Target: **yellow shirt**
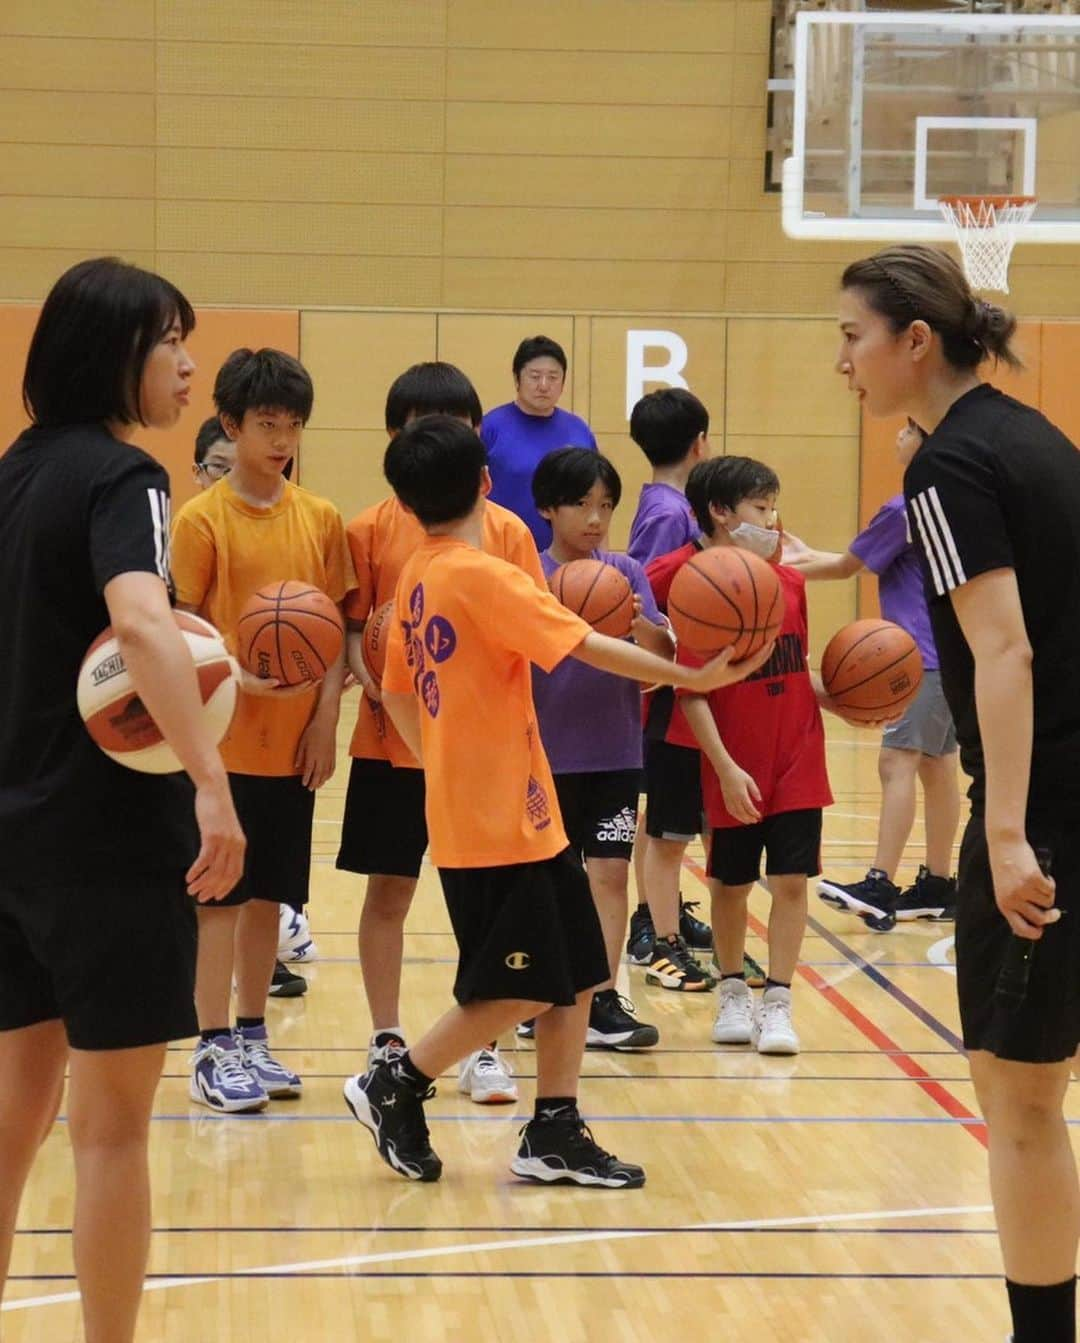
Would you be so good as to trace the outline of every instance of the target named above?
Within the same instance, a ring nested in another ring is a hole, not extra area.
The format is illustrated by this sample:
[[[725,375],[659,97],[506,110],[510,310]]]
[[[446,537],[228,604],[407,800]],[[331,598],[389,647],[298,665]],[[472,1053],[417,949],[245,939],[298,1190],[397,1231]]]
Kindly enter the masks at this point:
[[[331,503],[286,481],[279,501],[267,508],[250,505],[237,495],[225,477],[186,503],[175,518],[171,541],[171,565],[179,603],[193,607],[220,630],[231,653],[236,654],[236,627],[241,610],[255,590],[279,580],[297,580],[317,586],[339,605],[355,581],[342,517]],[[231,772],[269,776],[298,774],[295,761],[299,741],[316,705],[318,690],[284,698],[239,694],[236,712],[221,747],[224,763]]]

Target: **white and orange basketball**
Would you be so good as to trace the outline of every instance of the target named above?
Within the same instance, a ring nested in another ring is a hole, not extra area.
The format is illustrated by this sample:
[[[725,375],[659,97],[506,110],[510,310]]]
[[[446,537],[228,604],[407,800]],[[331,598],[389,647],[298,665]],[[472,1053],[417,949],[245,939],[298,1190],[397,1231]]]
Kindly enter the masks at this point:
[[[136,692],[110,626],[90,644],[81,666],[77,683],[77,705],[91,738],[113,760],[139,772],[159,774],[181,771],[182,766]],[[221,740],[229,726],[235,708],[239,676],[237,665],[229,655],[219,632],[208,622],[187,612],[172,612],[195,663],[206,723],[216,743]]]

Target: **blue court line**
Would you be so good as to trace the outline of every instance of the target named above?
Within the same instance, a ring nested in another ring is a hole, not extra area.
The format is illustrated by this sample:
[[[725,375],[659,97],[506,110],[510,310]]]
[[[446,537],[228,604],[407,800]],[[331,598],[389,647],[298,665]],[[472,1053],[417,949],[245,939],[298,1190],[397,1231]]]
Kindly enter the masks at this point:
[[[581,1233],[582,1225],[562,1226],[536,1223],[525,1226],[454,1225],[444,1226],[207,1226],[153,1227],[153,1235],[192,1234],[368,1234],[385,1235],[474,1234],[541,1234]],[[709,1227],[675,1227],[606,1225],[598,1229],[605,1232],[671,1236],[760,1235],[894,1235],[919,1236],[924,1235],[997,1236],[996,1228],[888,1227],[822,1226],[713,1228]],[[15,1236],[73,1235],[70,1227],[16,1229]]]
[[[793,1076],[742,1073],[738,1074],[682,1074],[636,1073],[626,1075],[618,1073],[597,1073],[582,1071],[581,1076],[582,1082],[625,1082],[672,1081],[739,1082],[755,1085],[759,1083],[826,1082],[846,1082],[895,1084],[902,1083],[911,1084],[927,1080],[945,1083],[970,1083],[970,1076],[957,1075],[913,1078],[905,1075],[868,1076],[798,1074]],[[304,1070],[303,1081],[323,1080],[343,1082],[343,1074],[312,1072]],[[163,1080],[187,1081],[190,1073],[162,1073]],[[514,1078],[520,1080],[537,1080],[537,1073],[514,1070]],[[447,1073],[435,1080],[449,1084],[457,1079],[455,1075]]]
[[[933,1056],[954,1057],[955,1051],[951,1049],[903,1049],[887,1050],[875,1048],[860,1049],[852,1048],[822,1049],[805,1048],[800,1050],[799,1058],[814,1056],[858,1056],[889,1057],[893,1055],[914,1058]],[[352,1046],[296,1045],[274,1045],[274,1053],[336,1053],[365,1054],[368,1047],[368,1040]],[[723,1057],[720,1047],[712,1045],[708,1047],[652,1047],[647,1052],[649,1057],[668,1055],[703,1055],[714,1058]],[[500,1047],[500,1053],[528,1055],[536,1054],[534,1049],[513,1045]],[[169,1044],[167,1052],[190,1054],[193,1044]],[[592,1051],[590,1056],[601,1051]]]
[[[585,1117],[589,1123],[648,1124],[721,1124],[769,1126],[778,1124],[836,1125],[941,1125],[970,1127],[972,1121],[968,1118],[945,1115],[940,1116],[730,1116],[708,1115],[602,1115],[589,1112]],[[194,1112],[183,1114],[163,1114],[151,1116],[151,1122],[177,1122],[190,1123],[196,1120],[214,1118],[216,1122],[234,1121],[264,1123],[307,1123],[326,1122],[356,1124],[356,1120],[349,1114],[298,1114],[262,1113],[218,1115]],[[526,1123],[532,1119],[532,1113],[507,1113],[490,1115],[462,1114],[434,1114],[429,1111],[424,1115],[428,1124],[449,1123]],[[1066,1120],[1068,1125],[1080,1127],[1080,1119]],[[67,1122],[66,1116],[60,1116],[57,1122]]]
[[[408,1271],[362,1270],[285,1272],[279,1271],[209,1271],[201,1273],[147,1273],[146,1281],[160,1280],[179,1283],[189,1279],[199,1282],[226,1280],[282,1280],[291,1281],[325,1279],[338,1280],[361,1279],[368,1280],[454,1279],[475,1280],[500,1279],[609,1279],[744,1280],[913,1281],[984,1281],[1003,1282],[1002,1273],[879,1272],[749,1271],[670,1271],[626,1268],[613,1270],[493,1270],[489,1271],[417,1270]],[[75,1274],[12,1275],[6,1280],[21,1282],[75,1282]]]
[[[959,1054],[966,1055],[961,1039],[924,1007],[886,976],[873,964],[811,916],[807,923],[847,960],[909,1011],[929,1029]]]
[[[300,973],[309,972],[312,967],[320,965],[359,965],[359,959],[355,956],[321,956],[314,962],[289,962],[288,965],[296,965]],[[890,968],[901,968],[941,973],[942,967],[926,961],[882,961],[872,962],[876,966]],[[402,965],[434,965],[438,964],[455,965],[459,962],[457,957],[444,957],[404,956]],[[834,960],[808,961],[800,960],[798,965],[813,968],[839,968],[848,964],[849,960]]]

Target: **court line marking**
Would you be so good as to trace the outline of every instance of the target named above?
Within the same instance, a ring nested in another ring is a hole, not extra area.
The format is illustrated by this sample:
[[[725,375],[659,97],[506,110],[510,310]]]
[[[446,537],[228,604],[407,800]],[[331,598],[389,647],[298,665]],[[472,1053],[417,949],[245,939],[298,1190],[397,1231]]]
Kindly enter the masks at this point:
[[[871,1019],[813,969],[799,964],[796,972],[808,982],[829,1002],[866,1038],[883,1050],[888,1050],[892,1062],[918,1084],[921,1090],[952,1118],[960,1121],[962,1125],[981,1146],[988,1149],[989,1139],[985,1123],[948,1090],[938,1082],[909,1054],[899,1050],[894,1040]],[[837,950],[943,1040],[963,1053],[963,1043],[930,1013],[823,925],[808,916],[808,924]],[[685,857],[682,863],[708,891],[707,875],[699,863]],[[768,933],[764,925],[752,914],[748,913],[748,925],[761,935]]]
[[[949,935],[933,943],[927,950],[927,961],[932,966],[955,978],[956,974],[956,968],[955,961],[949,959],[949,952],[954,951],[955,943],[955,935]]]
[[[144,1292],[208,1284],[240,1278],[272,1275],[289,1276],[331,1269],[361,1268],[384,1263],[403,1262],[598,1242],[651,1238],[690,1231],[737,1232],[880,1221],[910,1220],[959,1215],[980,1215],[992,1212],[991,1204],[929,1208],[896,1209],[734,1221],[706,1222],[652,1229],[619,1230],[603,1229],[572,1233],[380,1252],[290,1263],[265,1265],[232,1271],[228,1277],[219,1274],[151,1279],[145,1283]],[[0,1307],[3,1312],[74,1303],[80,1299],[79,1291],[72,1291],[6,1301]]]

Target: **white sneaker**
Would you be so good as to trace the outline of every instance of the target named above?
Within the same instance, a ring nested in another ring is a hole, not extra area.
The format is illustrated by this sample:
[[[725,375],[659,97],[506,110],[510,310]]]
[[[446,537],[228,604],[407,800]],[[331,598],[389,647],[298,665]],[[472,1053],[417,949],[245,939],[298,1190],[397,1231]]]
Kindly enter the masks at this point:
[[[247,1066],[241,1044],[232,1035],[219,1035],[210,1040],[198,1042],[193,1055],[189,1092],[191,1100],[215,1110],[232,1113],[261,1110],[268,1104],[269,1096],[260,1081]]]
[[[458,1086],[461,1093],[469,1095],[473,1102],[481,1104],[517,1103],[519,1096],[517,1085],[512,1079],[510,1067],[502,1059],[497,1048],[476,1051],[460,1063]]]
[[[311,934],[308,917],[303,911],[297,912],[285,903],[279,906],[279,940],[277,958],[280,962],[314,961],[317,957],[317,948]]]
[[[743,979],[722,979],[716,993],[717,1012],[710,1036],[715,1043],[744,1045],[751,1042],[754,1017],[754,1002],[752,992]]]
[[[754,1020],[752,1040],[760,1054],[794,1055],[799,1053],[800,1045],[792,1020],[791,990],[778,986],[773,986],[765,991]]]

